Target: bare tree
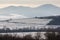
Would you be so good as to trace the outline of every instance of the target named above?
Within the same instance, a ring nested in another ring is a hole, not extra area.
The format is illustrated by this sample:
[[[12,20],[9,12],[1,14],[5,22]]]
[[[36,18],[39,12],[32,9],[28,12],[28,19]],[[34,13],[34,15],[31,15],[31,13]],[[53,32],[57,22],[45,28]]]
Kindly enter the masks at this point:
[[[40,40],[41,37],[41,33],[39,32],[37,32],[35,36],[35,38],[36,40]]]

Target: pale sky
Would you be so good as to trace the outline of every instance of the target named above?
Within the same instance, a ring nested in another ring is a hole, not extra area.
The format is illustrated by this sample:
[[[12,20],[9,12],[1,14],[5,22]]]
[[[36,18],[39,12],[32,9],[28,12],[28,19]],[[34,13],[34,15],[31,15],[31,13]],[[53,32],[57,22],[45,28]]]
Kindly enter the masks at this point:
[[[1,8],[13,5],[16,6],[23,6],[34,7],[45,4],[52,4],[57,6],[60,7],[60,0],[0,0],[0,8]]]

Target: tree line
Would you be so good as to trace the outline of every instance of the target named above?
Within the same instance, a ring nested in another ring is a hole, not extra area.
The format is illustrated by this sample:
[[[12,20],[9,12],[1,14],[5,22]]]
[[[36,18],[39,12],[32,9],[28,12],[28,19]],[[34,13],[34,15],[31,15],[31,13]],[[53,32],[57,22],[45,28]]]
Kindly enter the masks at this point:
[[[4,35],[0,34],[0,40],[60,40],[60,32],[47,32],[43,35],[45,35],[45,39],[43,38],[41,38],[41,33],[39,32],[38,31],[34,37],[31,36],[33,35],[26,35],[22,37],[18,36],[15,35],[15,36],[10,35],[6,34]]]

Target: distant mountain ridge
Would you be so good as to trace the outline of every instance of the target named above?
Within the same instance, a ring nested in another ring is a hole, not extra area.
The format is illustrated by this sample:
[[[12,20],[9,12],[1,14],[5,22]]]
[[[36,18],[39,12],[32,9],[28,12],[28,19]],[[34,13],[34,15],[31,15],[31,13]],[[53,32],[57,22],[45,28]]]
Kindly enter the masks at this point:
[[[11,6],[4,8],[0,9],[1,16],[2,15],[8,15],[13,13],[14,14],[18,14],[23,15],[28,17],[32,17],[39,16],[37,17],[46,16],[56,15],[56,14],[60,15],[60,8],[55,6],[56,5],[49,4],[45,4],[38,7],[34,8],[19,6],[18,7],[16,6]]]

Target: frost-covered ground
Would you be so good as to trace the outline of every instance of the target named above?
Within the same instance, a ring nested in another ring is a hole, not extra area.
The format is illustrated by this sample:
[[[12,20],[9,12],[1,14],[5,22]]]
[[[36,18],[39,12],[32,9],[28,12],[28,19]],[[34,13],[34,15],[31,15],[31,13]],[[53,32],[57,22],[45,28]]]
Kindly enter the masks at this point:
[[[22,19],[14,19],[4,20],[0,20],[0,29],[5,28],[3,29],[8,28],[10,28],[12,31],[12,29],[16,29],[17,27],[17,29],[22,28],[32,27],[35,28],[33,27],[37,28],[41,28],[45,27],[46,24],[50,22],[48,21],[51,21],[51,19],[41,19],[29,18],[26,18]],[[0,34],[4,34],[2,35],[7,34],[15,36],[13,35],[22,36],[29,34],[31,34],[33,36],[38,32],[21,32],[19,33],[0,33]],[[43,32],[43,34],[44,34],[44,33]],[[44,37],[44,36],[43,35],[43,37]]]
[[[18,28],[16,29],[21,28],[33,27],[34,29],[34,27],[37,28],[42,27],[42,28],[53,19],[41,19],[29,18],[24,18],[22,19],[14,19],[4,20],[0,20],[0,28],[7,28],[14,29]]]
[[[46,28],[51,27],[52,28],[54,26],[56,29],[57,26],[56,25],[45,25],[48,23],[53,19],[41,19],[29,18],[25,18],[23,19],[14,19],[4,20],[0,20],[0,29],[5,28],[3,29],[7,28],[12,29],[10,30],[22,28],[32,27],[35,28],[33,27],[38,28]],[[30,34],[33,36],[36,36],[34,35],[38,32],[21,32],[19,33],[0,33],[0,34],[4,34],[2,35],[7,34],[12,35],[15,36],[13,35],[21,36],[21,37],[25,35]],[[42,34],[41,33],[42,38],[45,38],[43,34],[46,32],[41,32]]]

